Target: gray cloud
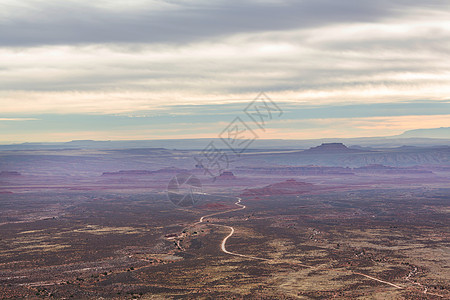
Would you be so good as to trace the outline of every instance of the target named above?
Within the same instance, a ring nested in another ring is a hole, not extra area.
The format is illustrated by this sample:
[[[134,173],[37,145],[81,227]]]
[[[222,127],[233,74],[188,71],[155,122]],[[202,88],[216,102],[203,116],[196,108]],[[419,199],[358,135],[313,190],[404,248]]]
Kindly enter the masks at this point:
[[[381,0],[376,2],[347,0],[279,1],[272,0],[239,2],[235,1],[188,1],[164,2],[162,6],[137,6],[130,8],[105,7],[116,0],[102,0],[81,5],[80,1],[54,2],[43,0],[24,0],[22,9],[7,7],[0,7],[0,106],[4,111],[19,112],[31,110],[61,112],[125,112],[156,108],[173,103],[206,103],[248,98],[263,90],[280,99],[324,103],[370,101],[386,101],[448,98],[450,82],[449,64],[450,10],[442,6],[444,1],[427,1],[426,5],[419,4],[418,0],[393,1]]]
[[[29,4],[25,8],[9,7],[7,0],[3,6],[3,17],[0,23],[0,46],[19,46],[100,43],[183,43],[200,41],[205,39],[239,33],[258,32],[272,30],[284,30],[326,25],[342,22],[368,22],[403,13],[407,9],[422,5],[423,1],[415,0],[404,1],[322,0],[294,1],[251,1],[223,0],[219,1],[166,2],[168,8],[155,7],[154,3],[131,10],[113,10],[90,5],[89,3],[52,1],[42,2],[23,2]],[[444,6],[444,1],[427,1],[426,7]]]

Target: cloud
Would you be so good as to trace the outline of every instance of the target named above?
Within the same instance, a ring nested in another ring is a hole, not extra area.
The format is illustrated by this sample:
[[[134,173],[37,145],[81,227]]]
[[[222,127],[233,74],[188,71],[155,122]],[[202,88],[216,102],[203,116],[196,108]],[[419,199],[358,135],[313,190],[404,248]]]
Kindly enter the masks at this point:
[[[8,0],[2,2],[2,19],[0,27],[0,46],[20,46],[62,44],[121,43],[186,43],[235,34],[241,32],[259,32],[271,30],[287,30],[295,28],[304,28],[340,22],[373,21],[394,13],[389,1],[376,2],[355,0],[259,1],[222,0],[216,1],[131,1],[131,5],[123,5],[121,1],[46,1],[26,0],[19,2]]]
[[[40,119],[32,118],[0,118],[0,122],[3,121],[31,121],[38,120]]]
[[[302,28],[319,27],[336,23],[373,22],[387,18],[401,16],[415,9],[441,11],[449,8],[444,1],[433,0],[426,3],[417,0],[403,1],[321,0],[249,1],[229,0],[207,1],[200,0],[194,1],[128,1],[125,6],[122,1],[48,1],[30,0],[18,1],[7,0],[2,2],[0,25],[0,46],[18,46],[107,43],[190,43],[232,35],[238,33],[255,33],[267,31],[281,31]]]
[[[297,104],[282,102],[276,103],[284,112],[282,118],[275,118],[267,122],[267,130],[263,132],[242,112],[249,102],[217,105],[187,105],[166,107],[157,111],[140,111],[138,115],[133,113],[129,114],[41,114],[33,115],[28,118],[11,118],[7,116],[0,118],[0,126],[2,130],[2,140],[28,141],[51,140],[65,141],[72,139],[135,139],[197,137],[215,137],[227,127],[230,122],[238,116],[262,138],[280,138],[295,139],[321,137],[339,137],[349,137],[398,134],[409,129],[443,127],[450,127],[450,115],[444,113],[450,111],[450,101],[414,101],[405,103],[390,103],[323,106],[319,105]],[[27,122],[1,122],[10,119],[33,120],[32,126]]]
[[[448,113],[443,115],[423,116],[401,116],[352,118],[323,118],[303,120],[291,120],[282,127],[271,128],[264,133],[264,138],[271,139],[275,139],[279,138],[286,139],[306,139],[329,138],[353,138],[364,137],[387,136],[398,135],[408,130],[420,128],[437,128],[445,125],[450,126],[449,120],[450,116]]]
[[[153,124],[149,119],[130,123],[120,119],[96,119],[99,117],[73,116],[62,116],[58,118],[53,116],[47,116],[45,121],[31,128],[24,126],[20,128],[16,126],[11,131],[8,127],[3,128],[2,141],[28,142],[57,141],[65,142],[78,139],[111,140],[177,139],[186,138],[216,138],[228,123],[226,122],[215,122],[211,119],[197,122],[165,122]],[[271,121],[265,132],[257,131],[261,139],[305,139],[328,138],[349,138],[398,135],[407,130],[422,128],[436,128],[449,125],[450,114],[414,115],[392,116],[362,117],[318,118],[278,120]]]
[[[249,94],[264,90],[277,93],[282,97],[298,94],[298,101],[311,94],[313,99],[325,95],[330,98],[352,97],[360,90],[360,95],[374,95],[380,97],[396,97],[407,89],[421,98],[444,98],[449,79],[450,45],[444,42],[450,38],[450,11],[438,10],[439,6],[425,9],[418,17],[416,1],[405,7],[383,2],[347,1],[341,3],[346,9],[333,11],[333,4],[323,1],[315,4],[309,1],[283,2],[269,1],[246,4],[257,11],[286,10],[284,17],[264,18],[264,12],[254,26],[218,27],[224,34],[204,35],[201,28],[191,40],[188,35],[183,35],[187,40],[159,41],[150,37],[146,39],[121,40],[121,30],[112,30],[119,41],[113,42],[100,36],[91,41],[63,40],[52,46],[43,41],[26,47],[9,47],[7,34],[0,35],[5,46],[0,49],[0,77],[0,91],[59,92],[63,91],[87,93],[98,91],[99,102],[106,92],[147,92],[150,98],[160,99],[162,95],[183,94],[188,98],[204,98],[220,93],[225,99],[237,94]],[[217,9],[226,16],[228,11],[245,4],[234,2],[200,2],[195,4],[164,2],[153,2],[150,6],[159,17],[175,11],[193,14]],[[62,9],[81,6],[92,7],[86,2],[68,2],[68,4],[34,1],[28,9],[35,12],[28,18],[31,23],[36,17],[36,11],[45,10],[48,5]],[[105,8],[93,7],[107,14],[120,12],[140,16],[143,1],[137,1],[132,9],[121,12],[119,2]],[[4,26],[0,28],[16,38],[27,31],[16,25],[17,16],[4,20],[12,26],[9,31]],[[302,15],[316,11],[320,12],[315,22],[304,26]],[[301,23],[277,29],[279,19],[288,19]],[[301,4],[309,8],[297,14],[287,8]],[[179,28],[189,28],[189,22],[179,27],[166,18],[162,23]],[[37,25],[36,30],[47,33],[56,39],[58,35],[50,29],[41,31]],[[360,11],[371,11],[372,18],[361,18]],[[205,22],[202,27],[214,27]],[[320,18],[321,14],[334,16]],[[81,29],[73,25],[72,31]],[[23,40],[33,41],[31,37]],[[201,17],[195,21],[201,23]],[[81,37],[89,36],[88,32]]]
[[[450,28],[450,23],[433,22],[411,23],[413,29],[421,28],[426,33],[442,28],[432,44],[427,33],[427,42],[422,45],[417,32],[404,36],[404,46],[394,41],[398,40],[398,31],[402,30],[413,21],[405,19],[392,23],[372,24],[359,27],[353,24],[341,25],[337,32],[331,27],[286,31],[281,35],[270,32],[256,34],[241,34],[214,41],[207,41],[180,46],[166,45],[121,45],[51,46],[35,47],[18,50],[9,48],[0,49],[0,55],[3,59],[0,63],[0,104],[5,112],[50,112],[116,113],[155,109],[174,104],[217,104],[252,99],[262,90],[267,91],[273,99],[326,104],[341,102],[377,102],[406,101],[415,99],[446,100],[450,92],[450,55],[434,45],[445,40],[446,28]],[[364,48],[361,38],[373,34],[372,43],[386,44],[385,48],[372,49],[369,45]],[[348,50],[343,50],[334,44],[338,40],[346,41]],[[410,52],[410,44],[420,44],[418,48]]]
[[[134,115],[163,113],[175,105],[194,106],[210,104],[212,112],[217,112],[221,104],[246,103],[263,90],[276,101],[286,101],[298,106],[370,103],[395,103],[404,104],[416,99],[439,102],[450,97],[450,44],[450,9],[444,1],[399,0],[395,1],[327,0],[205,1],[133,0],[124,5],[124,1],[63,1],[25,0],[20,2],[7,0],[0,4],[0,102],[2,117],[15,118],[40,114],[125,114]],[[177,111],[180,118],[186,111]]]

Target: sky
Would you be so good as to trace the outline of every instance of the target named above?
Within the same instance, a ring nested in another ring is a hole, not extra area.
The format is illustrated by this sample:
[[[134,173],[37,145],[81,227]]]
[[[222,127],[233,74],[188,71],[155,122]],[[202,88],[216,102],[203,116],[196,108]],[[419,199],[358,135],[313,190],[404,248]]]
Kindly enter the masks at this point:
[[[154,0],[106,1],[0,0],[0,143],[71,141],[83,139],[114,140],[216,137],[238,116],[262,138],[306,139],[313,138],[378,136],[397,135],[409,129],[450,127],[450,2],[445,0],[376,0],[251,0],[247,1],[221,0],[164,1]],[[263,130],[255,125],[243,111],[263,91],[284,113],[272,119]]]

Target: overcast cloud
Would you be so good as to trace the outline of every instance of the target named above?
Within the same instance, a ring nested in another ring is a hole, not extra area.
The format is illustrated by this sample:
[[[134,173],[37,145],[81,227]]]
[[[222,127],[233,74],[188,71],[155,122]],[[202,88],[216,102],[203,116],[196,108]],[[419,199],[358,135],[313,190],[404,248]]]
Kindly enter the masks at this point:
[[[34,0],[16,1],[0,0],[0,117],[7,119],[42,113],[112,114],[162,109],[169,104],[197,105],[249,101],[260,91],[267,91],[272,98],[297,104],[376,103],[398,103],[419,100],[435,101],[449,99],[450,87],[450,3],[446,1],[386,1],[339,0],[267,1],[159,1],[155,0],[113,1],[50,1]]]
[[[60,44],[121,43],[186,43],[218,38],[239,33],[255,33],[267,31],[286,30],[324,26],[344,22],[372,22],[408,14],[412,8],[421,8],[438,10],[449,9],[445,1],[389,1],[385,0],[373,1],[356,0],[258,1],[221,0],[211,1],[119,1],[115,0],[99,1],[53,1],[26,0],[22,1],[2,1],[0,26],[1,46],[22,46]]]

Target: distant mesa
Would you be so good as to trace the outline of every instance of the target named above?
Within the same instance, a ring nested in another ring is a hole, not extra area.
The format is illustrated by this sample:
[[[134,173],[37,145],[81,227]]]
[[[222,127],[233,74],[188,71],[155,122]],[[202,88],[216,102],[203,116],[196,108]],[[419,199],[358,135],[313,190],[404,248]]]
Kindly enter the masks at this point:
[[[230,171],[225,171],[221,173],[217,178],[217,179],[222,180],[235,180],[236,178],[234,174]]]
[[[14,171],[1,171],[0,173],[0,177],[6,177],[21,176],[21,173]]]
[[[254,197],[260,196],[283,195],[294,195],[306,193],[315,190],[316,186],[313,184],[302,182],[297,181],[294,179],[290,179],[283,182],[272,184],[261,188],[247,189],[241,195],[247,197],[249,196]]]
[[[323,143],[319,146],[311,148],[303,151],[302,153],[309,154],[331,154],[348,153],[363,152],[367,152],[369,151],[358,149],[351,149],[346,146],[342,143]]]

